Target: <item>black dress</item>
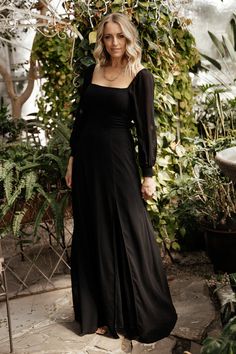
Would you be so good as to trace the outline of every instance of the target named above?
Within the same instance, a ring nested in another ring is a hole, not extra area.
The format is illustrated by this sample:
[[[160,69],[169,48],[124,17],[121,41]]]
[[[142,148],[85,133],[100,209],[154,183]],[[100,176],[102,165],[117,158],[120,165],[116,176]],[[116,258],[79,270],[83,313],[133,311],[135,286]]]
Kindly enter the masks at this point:
[[[155,240],[152,226],[149,220],[141,194],[141,186],[134,145],[130,130],[133,120],[137,131],[139,151],[139,164],[144,176],[151,176],[156,154],[156,140],[153,113],[153,77],[147,69],[142,69],[127,88],[114,88],[101,86],[91,83],[94,66],[87,68],[79,107],[71,136],[71,145],[73,160],[72,191],[74,223],[71,260],[72,291],[75,319],[80,323],[80,334],[94,333],[98,327],[107,325],[113,338],[118,333],[145,343],[150,343],[168,336],[176,323],[176,313],[172,303],[157,244]]]

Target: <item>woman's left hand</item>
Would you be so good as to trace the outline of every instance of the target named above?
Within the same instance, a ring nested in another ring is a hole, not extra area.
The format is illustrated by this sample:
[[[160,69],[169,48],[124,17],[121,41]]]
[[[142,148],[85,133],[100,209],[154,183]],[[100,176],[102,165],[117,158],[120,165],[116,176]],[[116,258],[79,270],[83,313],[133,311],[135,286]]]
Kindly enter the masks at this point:
[[[156,185],[155,181],[153,177],[144,177],[144,179],[141,187],[141,191],[142,197],[144,200],[148,200],[152,199],[155,193],[156,189]]]

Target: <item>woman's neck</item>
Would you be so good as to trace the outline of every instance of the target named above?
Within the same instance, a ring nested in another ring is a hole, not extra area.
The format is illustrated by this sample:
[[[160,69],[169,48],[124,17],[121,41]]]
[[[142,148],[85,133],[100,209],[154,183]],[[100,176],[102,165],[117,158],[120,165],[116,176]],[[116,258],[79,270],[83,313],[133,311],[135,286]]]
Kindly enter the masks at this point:
[[[108,64],[108,66],[110,66],[115,69],[116,68],[121,68],[125,66],[126,64],[124,59],[122,58],[111,58]]]

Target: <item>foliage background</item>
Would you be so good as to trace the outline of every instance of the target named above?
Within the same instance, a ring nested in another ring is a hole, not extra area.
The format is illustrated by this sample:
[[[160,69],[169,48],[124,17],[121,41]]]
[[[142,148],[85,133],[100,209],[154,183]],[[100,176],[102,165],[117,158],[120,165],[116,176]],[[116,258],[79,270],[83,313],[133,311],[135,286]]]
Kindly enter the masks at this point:
[[[76,103],[79,99],[77,87],[82,83],[82,73],[85,67],[93,63],[94,34],[96,26],[104,14],[118,11],[126,13],[136,26],[139,32],[143,54],[142,63],[154,74],[155,84],[155,108],[158,142],[158,153],[156,166],[157,194],[156,199],[148,206],[157,235],[159,241],[163,240],[167,248],[178,248],[175,235],[180,232],[178,220],[172,213],[176,206],[176,196],[173,192],[176,178],[183,173],[184,167],[181,162],[181,157],[188,145],[187,137],[193,137],[196,133],[194,118],[192,114],[193,93],[189,71],[194,70],[196,65],[199,61],[199,55],[195,47],[195,42],[187,27],[189,20],[182,19],[175,13],[167,7],[166,3],[160,0],[154,1],[107,1],[105,6],[103,1],[95,1],[87,3],[83,1],[70,1],[64,1],[64,6],[74,13],[73,25],[77,30],[79,35],[76,41],[67,33],[61,33],[61,36],[37,35],[33,50],[33,55],[40,65],[40,74],[43,79],[42,91],[43,95],[38,101],[39,111],[36,124],[44,129],[50,151],[57,159],[57,165],[61,165],[59,178],[63,179],[63,172],[69,152],[68,140],[70,129],[72,125],[72,102]],[[66,191],[66,187],[62,181],[62,189]],[[73,66],[71,65],[73,54]]]

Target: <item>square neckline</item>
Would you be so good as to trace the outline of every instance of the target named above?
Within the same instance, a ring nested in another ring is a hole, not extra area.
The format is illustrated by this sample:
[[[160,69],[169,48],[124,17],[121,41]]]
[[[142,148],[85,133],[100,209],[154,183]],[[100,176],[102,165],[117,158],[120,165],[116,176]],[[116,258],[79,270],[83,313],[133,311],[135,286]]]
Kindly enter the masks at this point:
[[[121,88],[123,87],[116,87],[101,85],[94,83],[92,81],[93,76],[96,65],[94,65],[94,67],[91,77],[90,85],[91,85],[103,88],[108,88],[122,90],[126,90],[130,88],[130,87],[136,79],[140,73],[144,70],[148,70],[145,67],[138,71],[138,72],[127,87]]]

